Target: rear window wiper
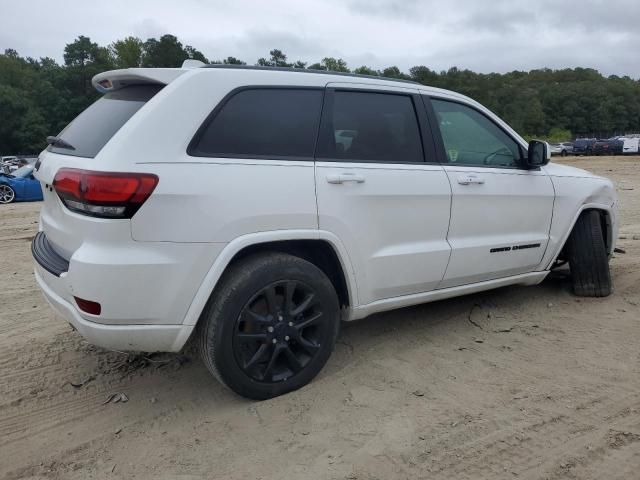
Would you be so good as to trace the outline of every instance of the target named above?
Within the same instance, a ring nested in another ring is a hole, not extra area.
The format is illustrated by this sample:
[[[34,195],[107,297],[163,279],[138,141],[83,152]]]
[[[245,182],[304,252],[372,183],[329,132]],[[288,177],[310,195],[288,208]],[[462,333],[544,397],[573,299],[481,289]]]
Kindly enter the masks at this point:
[[[69,143],[63,139],[59,137],[55,136],[47,136],[46,140],[49,145],[60,148],[72,150],[75,150],[75,147],[74,147]]]

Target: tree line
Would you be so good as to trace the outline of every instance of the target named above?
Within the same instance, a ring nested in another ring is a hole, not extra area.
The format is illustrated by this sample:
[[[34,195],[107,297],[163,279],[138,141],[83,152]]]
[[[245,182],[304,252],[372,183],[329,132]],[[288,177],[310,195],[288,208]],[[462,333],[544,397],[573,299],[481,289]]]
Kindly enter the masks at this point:
[[[404,72],[394,65],[378,71],[363,65],[351,70],[343,59],[327,57],[312,65],[300,60],[290,61],[281,50],[272,49],[267,57],[259,58],[254,65],[269,67],[284,67],[354,73],[411,80],[427,85],[453,90],[473,98],[491,109],[525,137],[545,138],[551,141],[568,140],[575,136],[591,136],[600,137],[640,131],[640,81],[626,76],[604,76],[594,69],[580,68],[555,70],[545,69],[484,74],[456,68],[437,72],[425,66],[416,66]],[[63,65],[48,57],[38,58],[22,57],[14,49],[7,49],[0,56],[0,153],[4,155],[17,153],[28,154],[41,151],[46,135],[57,134],[65,125],[99,96],[90,83],[96,73],[112,69],[135,67],[178,67],[187,59],[195,59],[206,63],[246,65],[246,61],[230,56],[223,59],[209,59],[193,46],[185,45],[172,35],[144,40],[131,36],[102,47],[83,35],[64,47]]]

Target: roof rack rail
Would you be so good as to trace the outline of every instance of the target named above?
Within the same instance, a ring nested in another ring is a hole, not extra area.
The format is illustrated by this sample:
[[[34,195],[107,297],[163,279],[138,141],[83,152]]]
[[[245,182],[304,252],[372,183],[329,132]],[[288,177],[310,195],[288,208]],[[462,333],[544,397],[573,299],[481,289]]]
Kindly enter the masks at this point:
[[[223,64],[206,64],[200,67],[203,68],[213,68],[228,69],[251,70],[280,71],[303,73],[323,74],[349,77],[373,79],[397,82],[409,83],[416,85],[421,85],[419,82],[403,79],[392,78],[380,76],[359,74],[343,72],[339,72],[288,67],[253,66],[245,65]]]

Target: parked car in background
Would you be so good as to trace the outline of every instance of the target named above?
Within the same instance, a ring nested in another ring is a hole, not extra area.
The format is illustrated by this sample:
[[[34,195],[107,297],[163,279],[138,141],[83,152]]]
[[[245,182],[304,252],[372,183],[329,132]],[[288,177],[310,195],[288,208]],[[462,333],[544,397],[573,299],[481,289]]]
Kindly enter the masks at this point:
[[[0,203],[6,204],[16,201],[32,201],[43,200],[43,196],[40,182],[33,177],[34,168],[34,164],[28,164],[8,174],[4,173],[0,173]]]
[[[597,139],[593,138],[584,138],[580,139],[576,139],[573,143],[573,155],[583,155],[587,156],[593,154],[593,147]]]
[[[630,137],[625,137],[621,139],[623,142],[623,154],[636,154],[640,153],[640,138],[636,137],[628,138]]]
[[[27,164],[29,162],[22,158],[15,156],[6,156],[0,158],[0,173],[10,173]]]
[[[602,139],[595,142],[593,146],[593,153],[596,155],[619,155],[623,153],[623,146],[624,142],[616,137],[606,139]]]
[[[558,143],[550,144],[551,150],[551,154],[554,155],[566,156],[569,154],[573,153],[574,148],[573,143],[569,142],[562,142]]]

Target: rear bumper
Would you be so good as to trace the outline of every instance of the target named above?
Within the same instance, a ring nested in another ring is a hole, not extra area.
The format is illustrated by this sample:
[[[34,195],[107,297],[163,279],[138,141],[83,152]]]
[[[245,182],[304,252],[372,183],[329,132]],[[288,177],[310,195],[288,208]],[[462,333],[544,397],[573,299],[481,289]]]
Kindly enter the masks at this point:
[[[224,245],[218,244],[179,244],[167,242],[137,242],[130,240],[107,242],[96,239],[86,239],[67,261],[59,252],[55,244],[49,240],[45,232],[39,232],[32,243],[36,279],[47,300],[56,311],[71,324],[91,343],[109,349],[147,351],[180,351],[195,325],[184,325],[185,315],[207,272]],[[99,303],[102,309],[98,316],[79,310],[75,297]]]
[[[136,242],[128,238],[122,239],[100,238],[86,238],[78,248],[65,258],[55,242],[46,231],[37,234],[32,244],[32,251],[37,270],[45,281],[61,299],[76,307],[75,297],[99,303],[102,309],[99,316],[80,311],[79,314],[84,320],[103,325],[183,325],[187,311],[205,276],[224,244],[153,242]]]
[[[193,330],[194,326],[178,325],[106,325],[93,322],[82,317],[76,307],[57,293],[56,290],[63,288],[64,279],[55,276],[37,265],[35,273],[36,280],[43,292],[45,298],[55,311],[77,329],[86,340],[95,345],[105,348],[115,350],[155,352],[153,351],[176,352],[183,347]]]

